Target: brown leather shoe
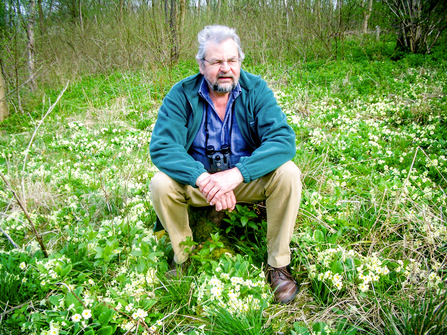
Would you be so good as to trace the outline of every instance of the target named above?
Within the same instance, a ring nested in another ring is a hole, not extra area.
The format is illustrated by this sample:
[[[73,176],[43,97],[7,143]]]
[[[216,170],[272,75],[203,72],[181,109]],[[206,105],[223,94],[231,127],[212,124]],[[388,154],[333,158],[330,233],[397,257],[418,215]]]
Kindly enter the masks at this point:
[[[287,270],[287,267],[277,268],[272,267],[268,265],[267,272],[267,278],[270,283],[271,287],[274,292],[274,296],[276,301],[282,303],[280,304],[285,304],[293,300],[299,291],[297,283],[292,276]]]

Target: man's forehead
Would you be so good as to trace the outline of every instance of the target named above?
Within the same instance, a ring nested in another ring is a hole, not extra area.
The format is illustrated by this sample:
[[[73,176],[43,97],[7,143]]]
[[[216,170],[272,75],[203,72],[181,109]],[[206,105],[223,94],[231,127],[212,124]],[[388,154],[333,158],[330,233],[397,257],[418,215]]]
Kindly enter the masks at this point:
[[[222,53],[232,53],[236,54],[233,56],[238,56],[238,50],[236,42],[232,39],[230,38],[226,40],[221,42],[222,43],[217,43],[213,41],[210,41],[207,46],[207,50],[206,52],[208,56],[213,56],[213,54],[216,54],[216,56]]]

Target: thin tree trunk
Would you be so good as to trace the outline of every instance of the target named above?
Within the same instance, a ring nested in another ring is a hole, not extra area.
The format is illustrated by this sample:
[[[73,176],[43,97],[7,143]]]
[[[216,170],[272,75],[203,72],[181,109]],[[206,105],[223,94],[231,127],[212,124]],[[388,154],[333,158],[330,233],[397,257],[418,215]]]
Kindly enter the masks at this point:
[[[170,22],[171,44],[171,64],[177,63],[178,59],[178,44],[176,14],[176,2],[175,0],[171,0],[170,17]]]
[[[84,31],[83,26],[82,8],[82,5],[81,0],[79,0],[79,17],[81,30],[82,32]]]
[[[0,68],[0,122],[7,118],[9,114],[8,107],[6,101],[5,91],[4,87],[4,83],[1,66]]]
[[[34,28],[35,14],[36,4],[34,0],[30,0],[30,12],[27,25],[28,48],[28,63],[29,77],[30,87],[33,92],[37,90],[37,84],[35,78],[35,47]]]
[[[119,3],[119,20],[122,25],[123,22],[123,12],[124,4],[124,0],[120,0]]]
[[[42,0],[38,0],[38,7],[39,25],[41,34],[45,33],[44,16],[44,15],[42,7]]]
[[[373,1],[371,0],[369,0],[368,7],[368,8],[365,8],[364,14],[363,29],[363,33],[366,34],[367,34],[368,30],[368,24],[370,16],[371,16],[372,10]],[[365,6],[366,7],[366,3]]]
[[[165,17],[165,21],[167,27],[169,24],[168,6],[168,1],[170,0],[164,0],[164,5]]]
[[[178,18],[179,18],[177,31],[179,35],[183,32],[184,25],[186,18],[187,5],[187,1],[185,0],[179,0],[179,13]],[[180,35],[179,38],[181,41]]]

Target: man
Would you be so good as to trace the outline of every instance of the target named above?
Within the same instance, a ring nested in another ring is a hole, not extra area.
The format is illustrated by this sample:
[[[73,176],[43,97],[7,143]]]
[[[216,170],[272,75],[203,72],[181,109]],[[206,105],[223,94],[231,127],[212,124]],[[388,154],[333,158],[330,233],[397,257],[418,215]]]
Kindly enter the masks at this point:
[[[169,276],[177,276],[188,257],[181,242],[192,236],[187,211],[187,206],[215,206],[215,210],[233,210],[237,202],[256,202],[265,201],[267,212],[268,277],[277,301],[287,303],[295,297],[298,291],[297,283],[287,270],[290,260],[290,243],[301,197],[300,171],[291,160],[295,154],[295,134],[277,103],[272,92],[261,78],[240,69],[244,58],[239,39],[234,30],[224,26],[208,26],[198,34],[199,50],[196,57],[200,72],[177,83],[164,99],[152,135],[150,150],[152,160],[159,170],[152,179],[150,187],[154,209],[163,226],[169,235],[174,252],[174,264]]]

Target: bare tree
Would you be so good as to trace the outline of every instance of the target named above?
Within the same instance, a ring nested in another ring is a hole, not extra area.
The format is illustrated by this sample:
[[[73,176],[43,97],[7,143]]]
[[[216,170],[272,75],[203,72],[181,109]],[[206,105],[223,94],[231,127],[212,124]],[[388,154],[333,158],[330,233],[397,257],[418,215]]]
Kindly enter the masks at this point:
[[[7,118],[9,114],[8,107],[6,102],[6,98],[4,86],[4,82],[3,77],[2,70],[0,67],[0,122]]]
[[[414,53],[429,53],[431,49],[447,26],[447,2],[436,0],[385,0],[392,13],[396,19],[399,28],[398,35],[397,47],[401,49],[408,50]]]
[[[37,90],[37,83],[35,77],[35,47],[34,26],[35,18],[36,4],[34,0],[30,0],[29,3],[30,11],[27,24],[26,31],[27,31],[28,43],[27,47],[28,51],[28,59],[29,81],[31,90],[33,91]]]
[[[363,2],[364,8],[364,17],[362,29],[363,33],[366,34],[368,33],[368,25],[369,21],[372,11],[373,4],[373,0],[365,0],[364,4]]]
[[[170,5],[168,0],[164,0],[165,8],[165,15],[167,24],[169,28],[170,42],[170,63],[174,64],[178,62],[180,54],[180,48],[179,44],[180,34],[183,30],[186,15],[187,5],[186,0],[170,0]],[[169,7],[169,13],[167,12]]]

